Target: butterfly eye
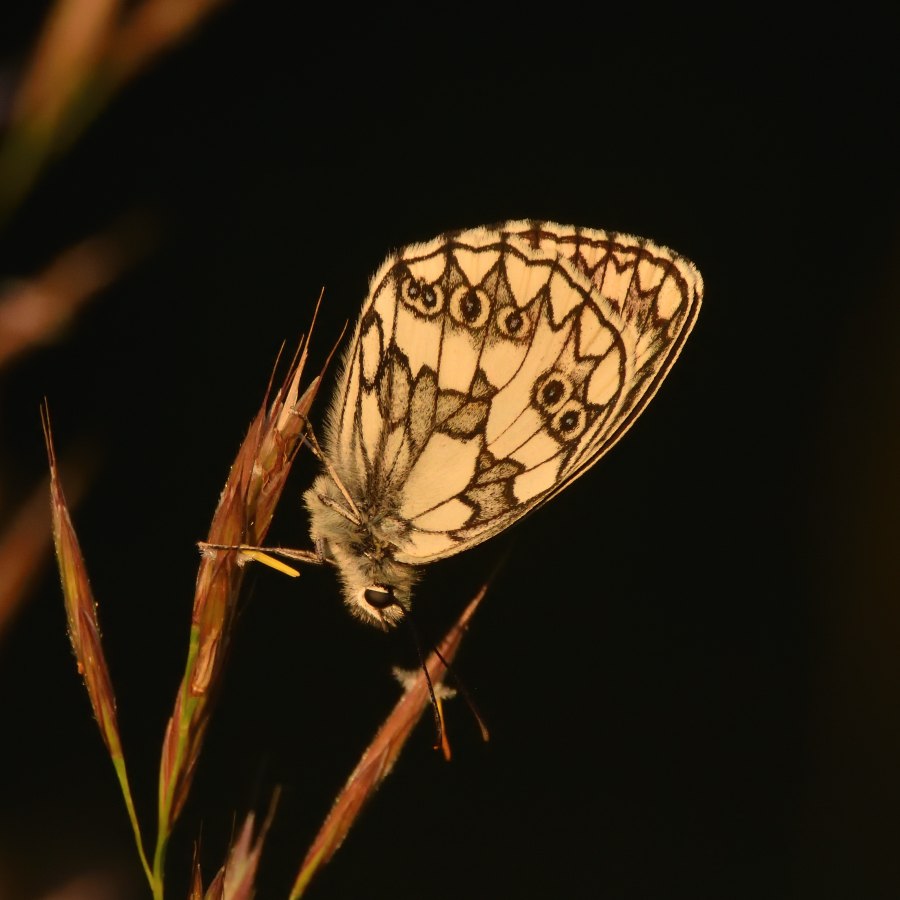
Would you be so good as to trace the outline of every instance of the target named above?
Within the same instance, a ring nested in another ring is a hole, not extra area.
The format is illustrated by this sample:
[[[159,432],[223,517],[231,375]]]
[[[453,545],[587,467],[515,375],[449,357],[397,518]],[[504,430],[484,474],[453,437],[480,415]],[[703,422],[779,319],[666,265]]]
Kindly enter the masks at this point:
[[[536,382],[534,396],[536,405],[545,413],[552,415],[562,408],[572,395],[574,389],[571,380],[563,373],[559,371],[551,371],[546,373]]]
[[[373,585],[365,589],[363,596],[366,602],[375,609],[381,610],[386,608],[395,604],[396,600],[392,587],[386,587],[378,585]]]
[[[453,319],[459,324],[469,328],[479,328],[484,325],[489,316],[491,307],[490,300],[486,293],[481,289],[460,285],[453,292],[450,299],[450,313]]]
[[[419,313],[426,316],[433,316],[442,311],[443,307],[443,293],[438,284],[426,284],[411,275],[407,274],[400,283],[400,295],[403,302]]]
[[[520,340],[524,340],[528,337],[531,327],[531,320],[526,312],[515,307],[507,307],[498,313],[497,322],[497,328],[504,337]]]
[[[558,439],[565,442],[573,440],[582,434],[586,426],[586,417],[585,410],[582,404],[576,400],[569,400],[555,415],[550,424],[550,429]]]

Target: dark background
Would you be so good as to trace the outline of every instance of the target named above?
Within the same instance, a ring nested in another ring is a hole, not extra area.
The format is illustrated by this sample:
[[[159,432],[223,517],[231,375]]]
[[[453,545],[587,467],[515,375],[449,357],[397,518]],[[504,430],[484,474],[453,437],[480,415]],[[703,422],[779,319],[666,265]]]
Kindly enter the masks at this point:
[[[74,516],[96,591],[130,770],[146,832],[152,836],[159,744],[184,662],[196,556],[233,456],[264,391],[277,350],[306,330],[321,285],[326,291],[311,364],[317,368],[364,297],[368,278],[390,249],[454,228],[529,216],[646,235],[693,258],[706,279],[705,306],[681,360],[628,438],[571,490],[497,540],[430,569],[416,595],[425,630],[436,638],[504,553],[508,558],[457,662],[493,733],[484,746],[463,703],[450,704],[451,764],[432,752],[428,720],[309,897],[896,897],[900,892],[897,514],[898,484],[898,97],[893,24],[856,5],[838,18],[791,23],[754,5],[719,20],[602,5],[587,17],[573,8],[507,13],[315,10],[323,18],[294,23],[280,7],[242,2],[228,8],[128,88],[33,192],[1,239],[0,275],[28,276],[69,245],[133,209],[154,217],[161,237],[155,252],[90,306],[57,343],[33,353],[0,376],[0,442],[7,500],[22,496],[46,470],[37,407],[48,397],[59,449],[88,446],[99,475]],[[221,863],[234,821],[283,786],[281,807],[263,859],[260,897],[281,897],[334,796],[398,693],[389,667],[415,664],[406,634],[386,637],[347,616],[333,571],[307,571],[300,584],[260,569],[249,579],[236,644],[191,801],[170,850],[171,896],[183,896],[194,837],[201,833],[206,877]],[[0,897],[40,896],[80,872],[112,868],[123,896],[144,896],[125,813],[67,643],[59,582],[49,561],[27,604],[0,643]],[[315,468],[301,456],[270,537],[285,544],[309,546],[300,498]],[[7,73],[24,57],[41,21],[38,8],[3,31]]]

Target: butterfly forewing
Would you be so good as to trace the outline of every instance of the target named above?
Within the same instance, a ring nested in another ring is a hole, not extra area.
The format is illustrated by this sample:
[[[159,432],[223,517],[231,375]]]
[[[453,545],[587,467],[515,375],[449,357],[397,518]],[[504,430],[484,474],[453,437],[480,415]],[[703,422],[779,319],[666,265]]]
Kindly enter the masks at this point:
[[[330,414],[324,449],[367,522],[375,545],[398,563],[416,565],[454,554],[493,535],[576,479],[618,440],[650,400],[681,349],[698,313],[702,292],[701,276],[689,261],[646,240],[599,231],[524,221],[448,234],[390,257],[376,273],[345,361],[341,381]]]

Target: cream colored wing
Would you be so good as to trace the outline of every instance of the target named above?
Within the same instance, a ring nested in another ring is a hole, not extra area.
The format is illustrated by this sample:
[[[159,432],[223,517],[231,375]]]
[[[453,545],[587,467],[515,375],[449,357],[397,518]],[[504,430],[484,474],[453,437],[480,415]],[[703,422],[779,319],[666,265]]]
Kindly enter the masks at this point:
[[[579,477],[625,433],[655,393],[679,353],[699,311],[703,282],[690,261],[640,238],[547,223],[523,221],[447,234],[389,257],[376,274],[345,360],[341,384],[330,413],[325,450],[360,509],[380,518],[380,533],[390,536],[396,561],[416,565],[452,555],[492,536]]]

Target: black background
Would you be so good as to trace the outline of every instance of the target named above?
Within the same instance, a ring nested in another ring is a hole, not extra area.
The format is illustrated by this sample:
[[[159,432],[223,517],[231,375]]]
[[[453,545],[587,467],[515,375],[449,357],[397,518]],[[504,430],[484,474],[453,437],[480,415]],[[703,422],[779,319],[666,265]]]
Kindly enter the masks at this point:
[[[68,245],[135,209],[155,218],[161,238],[154,255],[108,290],[58,340],[0,375],[0,443],[6,499],[11,506],[46,470],[37,407],[49,398],[58,448],[88,446],[100,472],[75,518],[98,600],[131,776],[147,833],[152,836],[159,746],[184,659],[197,553],[232,458],[264,391],[277,350],[306,331],[321,285],[326,290],[312,364],[316,369],[363,299],[368,278],[390,249],[458,227],[529,216],[646,235],[693,258],[706,279],[706,303],[681,359],[636,428],[589,475],[539,513],[483,547],[430,568],[416,595],[425,631],[437,637],[503,554],[509,559],[476,620],[457,664],[493,732],[486,746],[461,702],[449,707],[452,764],[433,753],[427,720],[309,897],[896,897],[900,891],[897,521],[898,491],[898,98],[893,24],[856,5],[838,18],[793,23],[753,5],[717,19],[640,8],[519,12],[325,10],[296,23],[283,7],[243,2],[230,7],[129,87],[43,180],[2,237],[0,273],[28,277]],[[194,837],[201,833],[206,877],[221,863],[235,819],[284,788],[262,867],[260,897],[281,897],[334,796],[398,692],[389,667],[415,664],[406,634],[383,636],[346,615],[333,571],[307,571],[299,584],[262,569],[249,578],[234,654],[192,797],[170,849],[171,897],[183,896]],[[144,896],[124,810],[68,646],[59,583],[49,561],[27,605],[0,641],[0,896],[39,896],[80,872],[111,867],[125,896]],[[282,543],[309,546],[299,498],[315,471],[309,456],[300,458],[271,536]],[[2,36],[8,74],[24,56],[41,18],[35,9]]]

